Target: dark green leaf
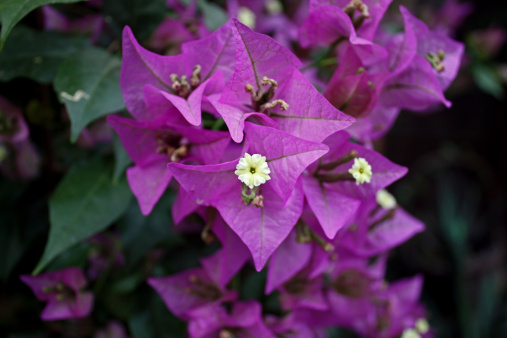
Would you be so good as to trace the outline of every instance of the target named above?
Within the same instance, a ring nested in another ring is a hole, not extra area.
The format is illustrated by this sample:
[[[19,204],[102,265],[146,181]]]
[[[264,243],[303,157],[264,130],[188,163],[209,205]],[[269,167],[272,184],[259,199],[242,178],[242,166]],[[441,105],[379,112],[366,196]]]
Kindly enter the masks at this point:
[[[473,66],[471,70],[477,85],[481,90],[493,96],[498,99],[503,99],[504,91],[498,73],[490,66],[483,64],[478,63]]]
[[[49,271],[55,271],[74,266],[80,267],[84,267],[88,261],[89,254],[91,249],[91,245],[85,242],[81,242],[66,250],[52,261],[47,267]]]
[[[98,160],[72,167],[59,184],[49,202],[50,218],[51,227],[47,244],[43,255],[34,272],[38,273],[51,261],[62,252],[79,242],[104,229],[119,217],[126,209],[132,196],[125,178],[114,184],[111,182],[112,168]]]
[[[59,69],[55,79],[54,86],[59,98],[65,105],[68,111],[71,122],[71,142],[75,141],[84,127],[96,119],[124,108],[124,105],[119,84],[119,77],[121,65],[120,60],[107,53],[106,51],[96,48],[90,48],[70,56],[63,61]]]
[[[49,83],[53,80],[63,59],[89,45],[89,43],[85,38],[69,36],[56,32],[37,32],[25,27],[18,27],[12,31],[11,37],[0,54],[0,81],[8,81],[16,77],[26,77],[42,83]]]
[[[13,268],[18,261],[26,247],[23,242],[19,233],[19,229],[16,229],[16,223],[14,219],[15,217],[14,213],[8,213],[4,211],[0,215],[0,224],[3,224],[0,228],[0,246],[3,248],[0,252],[0,260],[3,262],[0,267],[0,280],[5,281],[7,280]]]
[[[25,200],[20,200],[26,192],[27,185],[20,182],[16,182],[6,179],[0,177],[0,210],[0,251],[0,281],[4,282],[8,280],[14,268],[18,263],[22,256],[31,248],[33,243],[47,229],[48,223],[46,203],[30,203]]]
[[[165,0],[154,0],[150,1],[140,0],[124,0],[120,1],[116,0],[104,0],[104,13],[112,18],[119,35],[122,28],[127,25],[132,29],[138,39],[143,40],[147,39],[160,24],[164,19],[166,8],[166,4]]]
[[[164,243],[164,248],[168,249],[172,246],[181,244],[183,240],[180,235],[172,230],[172,221],[170,213],[170,207],[174,198],[174,194],[166,193],[157,204],[152,212],[146,217],[142,215],[136,201],[127,211],[123,220],[119,225],[119,229],[121,233],[122,241],[124,245],[127,261],[130,266],[134,265],[145,253],[160,243]]]
[[[147,297],[142,299],[135,314],[129,319],[129,328],[132,333],[133,337],[153,338],[166,337],[171,338],[186,337],[186,324],[171,314],[163,302],[159,295],[153,292]]]
[[[0,35],[0,50],[1,50],[9,33],[13,28],[23,17],[36,8],[43,5],[61,3],[75,3],[83,0],[0,0],[0,19],[2,23],[2,29]]]
[[[145,276],[143,271],[139,269],[136,269],[133,274],[125,277],[113,283],[108,291],[118,294],[128,294],[133,292],[139,285],[145,281]]]
[[[264,269],[259,272],[252,272],[244,279],[244,283],[241,286],[241,295],[243,299],[261,299],[264,295],[264,288],[267,276],[267,271],[268,270]]]
[[[488,275],[483,278],[480,288],[478,310],[477,308],[475,319],[476,319],[475,323],[478,330],[475,336],[478,337],[492,337],[493,324],[499,303],[500,298],[496,286],[494,275]]]

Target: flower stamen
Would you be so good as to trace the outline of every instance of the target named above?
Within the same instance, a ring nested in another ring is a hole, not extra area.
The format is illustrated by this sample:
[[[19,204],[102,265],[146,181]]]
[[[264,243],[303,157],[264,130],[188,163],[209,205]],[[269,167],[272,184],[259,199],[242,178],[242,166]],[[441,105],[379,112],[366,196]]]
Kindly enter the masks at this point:
[[[174,73],[170,75],[171,83],[172,81],[171,88],[173,89],[174,93],[181,97],[186,98],[190,93],[194,89],[200,85],[201,81],[201,72],[202,68],[199,64],[195,65],[189,82],[188,78],[185,74],[180,77]]]
[[[353,16],[353,14],[355,10],[359,11],[364,18],[369,18],[370,16],[369,9],[368,11],[368,6],[361,1],[363,0],[351,0],[345,7],[343,10],[345,12],[350,16]]]
[[[172,82],[171,88],[175,91],[178,92],[181,88],[181,82],[180,84],[178,75],[173,73],[173,74],[170,75],[170,78]]]
[[[430,52],[425,55],[426,60],[428,60],[433,68],[439,73],[441,73],[445,71],[445,66],[443,62],[443,61],[445,57],[445,53],[442,49],[437,52],[438,53]]]
[[[289,105],[283,100],[279,99],[267,103],[261,106],[260,111],[261,112],[263,112],[267,110],[275,107],[278,105],[279,105],[281,110],[284,111],[288,109],[289,107]]]
[[[201,79],[201,72],[202,68],[200,65],[196,65],[193,70],[191,78],[190,83],[193,88],[197,87],[200,83]]]

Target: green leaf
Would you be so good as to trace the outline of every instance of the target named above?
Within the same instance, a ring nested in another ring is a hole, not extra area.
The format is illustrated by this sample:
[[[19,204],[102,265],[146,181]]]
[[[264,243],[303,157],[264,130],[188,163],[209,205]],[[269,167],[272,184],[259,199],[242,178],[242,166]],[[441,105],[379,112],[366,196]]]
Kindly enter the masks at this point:
[[[124,0],[120,1],[116,0],[104,0],[103,6],[104,14],[111,17],[118,35],[121,35],[121,31],[126,24],[135,32],[137,38],[141,40],[147,39],[160,24],[164,20],[166,9],[166,4],[165,0],[153,0],[149,1],[141,0]]]
[[[64,103],[68,111],[71,122],[71,141],[75,142],[83,128],[96,119],[117,111],[123,109],[124,105],[119,84],[119,80],[121,64],[120,60],[103,50],[96,48],[89,48],[81,51],[66,58],[62,63],[55,78],[54,87],[59,97],[60,101]]]
[[[136,307],[136,311],[131,317],[128,322],[129,328],[134,338],[137,337],[159,338],[164,337],[171,338],[186,337],[186,326],[184,322],[170,313],[159,295],[151,292],[144,297],[138,300],[139,303]]]
[[[202,12],[204,16],[205,25],[212,31],[216,30],[226,23],[228,19],[228,15],[222,8],[217,5],[203,0],[199,0],[198,5]]]
[[[43,5],[61,3],[74,3],[82,0],[0,0],[0,19],[2,23],[2,29],[0,35],[0,50],[1,50],[7,37],[15,25],[25,16],[34,9]]]
[[[26,248],[25,244],[22,239],[16,226],[15,214],[13,212],[9,213],[4,210],[0,213],[0,222],[2,225],[0,228],[0,245],[2,249],[0,252],[0,260],[3,262],[0,267],[0,280],[4,282],[8,279],[10,273],[22,255]]]
[[[498,99],[502,99],[504,95],[504,92],[498,72],[495,71],[493,67],[480,63],[476,63],[471,69],[475,81],[478,87],[483,91],[489,94]]]
[[[12,31],[11,38],[5,45],[4,49],[0,54],[0,81],[9,81],[14,78],[19,77],[26,77],[42,83],[50,83],[54,78],[63,59],[76,52],[89,46],[89,42],[84,38],[65,35],[57,32],[37,32],[28,28],[20,26]]]
[[[74,266],[84,268],[87,264],[91,247],[90,243],[85,242],[81,242],[68,249],[63,252],[50,262],[47,267],[48,271],[55,271]]]
[[[174,195],[171,191],[164,194],[151,213],[147,216],[143,216],[139,210],[137,202],[128,209],[118,228],[121,233],[121,237],[127,261],[129,266],[133,266],[150,250],[163,242],[166,249],[182,244],[183,240],[181,236],[172,229],[173,225],[170,212],[172,203],[174,199]]]
[[[491,274],[484,277],[481,282],[480,288],[478,308],[475,315],[476,333],[475,337],[492,337],[493,327],[495,317],[498,312],[499,299],[501,299],[497,289],[494,275]]]
[[[59,184],[49,202],[50,226],[49,238],[42,257],[33,273],[38,274],[51,260],[75,244],[103,230],[119,217],[126,209],[132,196],[125,178],[115,184],[111,182],[112,168],[98,159],[84,164],[73,166]]]

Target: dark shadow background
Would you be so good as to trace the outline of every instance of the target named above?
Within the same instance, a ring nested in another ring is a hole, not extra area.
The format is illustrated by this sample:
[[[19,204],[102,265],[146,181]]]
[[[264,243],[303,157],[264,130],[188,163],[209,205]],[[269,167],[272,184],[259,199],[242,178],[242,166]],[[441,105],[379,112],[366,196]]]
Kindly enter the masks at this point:
[[[395,250],[389,265],[389,276],[394,279],[423,272],[425,279],[423,302],[428,306],[429,320],[439,337],[507,337],[507,304],[506,300],[507,254],[506,214],[507,130],[507,101],[505,97],[497,98],[482,91],[475,82],[472,73],[473,64],[477,61],[469,42],[464,66],[452,87],[446,92],[446,96],[454,105],[450,108],[426,114],[402,112],[393,128],[380,145],[388,158],[409,168],[409,174],[393,186],[393,190],[401,205],[426,224],[427,230]],[[466,42],[474,32],[492,27],[507,27],[507,2],[490,2],[472,1],[474,9],[458,29],[456,39]],[[507,61],[507,49],[505,43],[496,55],[480,61],[496,70]]]

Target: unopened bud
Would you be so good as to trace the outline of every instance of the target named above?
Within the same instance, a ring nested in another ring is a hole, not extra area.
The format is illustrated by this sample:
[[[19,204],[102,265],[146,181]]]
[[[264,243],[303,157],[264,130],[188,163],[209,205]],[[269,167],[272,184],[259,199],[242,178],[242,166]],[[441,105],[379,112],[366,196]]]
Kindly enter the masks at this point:
[[[264,199],[265,198],[261,195],[257,195],[253,200],[252,205],[258,208],[260,207],[260,208],[264,207],[263,201]]]
[[[384,189],[380,189],[376,194],[376,201],[378,205],[385,209],[392,209],[396,208],[397,204],[397,202],[393,195],[388,192],[388,191]]]

